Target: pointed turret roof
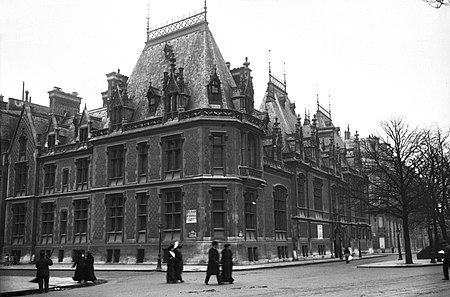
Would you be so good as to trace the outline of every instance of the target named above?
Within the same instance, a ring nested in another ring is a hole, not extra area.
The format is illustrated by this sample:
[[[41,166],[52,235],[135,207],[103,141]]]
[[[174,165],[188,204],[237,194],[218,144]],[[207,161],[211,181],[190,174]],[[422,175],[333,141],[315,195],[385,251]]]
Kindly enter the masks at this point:
[[[183,68],[183,77],[186,88],[185,92],[191,97],[187,109],[193,109],[209,107],[207,87],[212,74],[216,73],[221,82],[222,108],[233,108],[231,98],[231,91],[236,85],[215,41],[206,21],[206,11],[149,32],[149,38],[128,81],[128,94],[131,104],[135,109],[134,120],[139,120],[148,117],[148,100],[146,96],[150,85],[163,92],[164,86],[164,72],[171,73],[171,67]],[[155,116],[161,116],[161,107],[163,103],[160,101]],[[172,62],[176,65],[171,66]]]

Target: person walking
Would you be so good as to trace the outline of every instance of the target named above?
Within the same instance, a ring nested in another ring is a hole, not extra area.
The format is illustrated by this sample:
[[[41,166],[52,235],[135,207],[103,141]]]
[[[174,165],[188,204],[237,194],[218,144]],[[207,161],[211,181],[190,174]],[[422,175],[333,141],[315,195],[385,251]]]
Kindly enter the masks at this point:
[[[227,282],[231,284],[233,284],[234,280],[232,277],[232,272],[233,262],[232,257],[233,259],[233,254],[230,248],[229,249],[230,245],[228,243],[224,245],[224,248],[221,253],[221,260],[220,262],[222,266],[221,281],[222,282]]]
[[[347,246],[344,250],[344,254],[346,262],[347,263],[349,263],[351,259],[351,257],[350,259],[351,255],[350,251],[348,247]]]
[[[164,260],[167,264],[166,279],[167,283],[176,283],[177,279],[176,274],[175,263],[175,259],[176,255],[174,251],[174,244],[171,243],[165,252]]]
[[[96,277],[94,271],[94,257],[93,257],[91,252],[89,250],[86,255],[85,262],[85,281],[92,281],[93,283],[96,281]]]
[[[443,272],[444,276],[443,280],[449,280],[449,273],[450,255],[450,246],[446,240],[445,240],[442,242],[444,254],[443,267]]]
[[[78,282],[79,283],[84,283],[85,281],[85,272],[86,264],[84,256],[81,252],[77,250],[76,253],[74,263],[72,266],[72,268],[76,267],[75,270],[74,276],[72,278],[73,280]]]
[[[182,254],[180,250],[182,247],[177,240],[174,245],[174,249],[173,250],[175,254],[175,281],[179,281],[178,280],[182,283],[184,282],[182,278],[183,266],[183,261]]]
[[[39,261],[38,259],[35,265],[37,269],[37,275],[36,273],[39,289],[39,293],[47,292],[49,291],[49,279],[50,275],[49,270],[49,266],[53,265],[52,261],[48,255],[46,256],[44,252],[41,252]]]
[[[219,257],[219,253],[217,250],[218,244],[217,240],[212,242],[212,247],[209,249],[208,254],[208,264],[206,273],[205,284],[208,285],[209,281],[211,275],[216,275],[217,281],[219,285],[221,285],[220,274],[220,269],[219,271],[220,266]]]

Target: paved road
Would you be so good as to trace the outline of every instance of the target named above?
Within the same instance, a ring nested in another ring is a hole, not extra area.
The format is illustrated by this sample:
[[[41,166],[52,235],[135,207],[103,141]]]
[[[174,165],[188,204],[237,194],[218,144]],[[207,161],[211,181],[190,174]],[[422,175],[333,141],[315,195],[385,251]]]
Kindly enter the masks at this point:
[[[64,292],[50,292],[44,296],[93,296],[97,297],[106,296],[189,296],[197,297],[212,296],[331,296],[335,297],[362,296],[424,296],[439,297],[450,296],[450,282],[442,281],[442,266],[405,268],[356,268],[356,265],[373,262],[384,261],[390,258],[394,259],[396,256],[362,260],[350,263],[338,262],[291,267],[234,272],[235,281],[234,285],[225,285],[219,286],[215,284],[215,279],[211,278],[209,286],[203,284],[205,272],[190,272],[184,274],[185,283],[171,284],[165,284],[165,274],[156,272],[128,272],[120,271],[116,272],[98,271],[97,277],[108,281],[108,283],[94,286],[64,290]],[[34,272],[30,271],[12,272],[2,272],[3,273],[19,274],[29,273],[31,277]],[[71,276],[72,272],[68,271],[60,271],[58,276]]]

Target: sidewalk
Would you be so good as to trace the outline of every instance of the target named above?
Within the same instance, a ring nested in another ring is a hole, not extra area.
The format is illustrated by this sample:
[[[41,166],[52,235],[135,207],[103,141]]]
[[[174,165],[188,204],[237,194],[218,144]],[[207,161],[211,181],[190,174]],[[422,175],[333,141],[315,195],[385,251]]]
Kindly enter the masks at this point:
[[[0,296],[20,296],[37,293],[37,284],[29,282],[33,277],[15,276],[2,276],[0,279]],[[234,265],[233,271],[240,271],[297,266],[335,262],[340,262],[344,260],[333,258],[326,258],[324,259],[309,259],[305,260],[265,263],[255,263],[243,265]],[[95,271],[122,271],[147,272],[156,271],[156,264],[123,264],[95,263]],[[404,264],[404,261],[387,261],[368,264],[358,265],[357,268],[380,268],[403,267],[411,267],[437,265],[442,265],[442,262],[438,263],[429,263],[431,260],[420,260],[414,259],[414,264],[410,265]],[[74,281],[69,277],[56,277],[50,276],[50,291],[56,291],[67,288],[106,283],[106,281],[99,280],[96,284],[80,284]],[[0,270],[35,270],[34,264],[20,264],[11,266],[0,266]],[[53,271],[73,271],[72,263],[55,263],[50,269]],[[184,272],[205,272],[207,267],[206,265],[184,265]],[[384,257],[389,254],[373,254],[366,255],[362,258],[354,257],[352,261],[370,258]],[[162,265],[164,272],[167,266]]]

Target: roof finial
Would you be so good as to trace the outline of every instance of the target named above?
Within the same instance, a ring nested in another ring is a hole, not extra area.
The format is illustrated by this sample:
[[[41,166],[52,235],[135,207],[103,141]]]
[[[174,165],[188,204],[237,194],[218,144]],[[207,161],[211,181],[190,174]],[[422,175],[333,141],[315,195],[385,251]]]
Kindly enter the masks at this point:
[[[204,7],[205,21],[206,21],[207,7],[207,3],[206,2],[208,1],[204,0]]]
[[[317,109],[319,109],[319,97],[318,90],[318,86],[316,83],[316,95]]]
[[[329,93],[329,112],[328,110],[330,118],[331,120],[331,100],[330,102],[331,98],[331,96]]]
[[[147,0],[147,18],[146,16],[147,22],[147,26],[146,30],[147,34],[147,43],[149,40],[149,34],[150,30],[149,25],[149,18],[150,20],[149,13],[149,0]]]
[[[286,71],[285,67],[286,63],[285,61],[283,66],[284,66],[283,72],[284,70],[284,84],[286,88]]]
[[[269,60],[268,58],[269,62],[268,60],[269,68],[269,77],[271,74],[271,59],[270,55],[271,53],[271,49],[269,49],[268,52],[268,56]]]

